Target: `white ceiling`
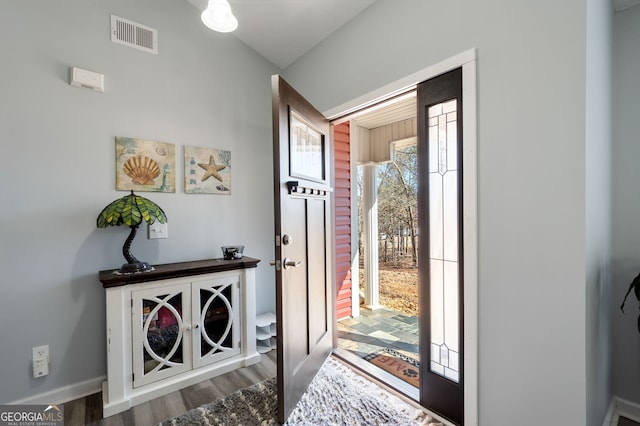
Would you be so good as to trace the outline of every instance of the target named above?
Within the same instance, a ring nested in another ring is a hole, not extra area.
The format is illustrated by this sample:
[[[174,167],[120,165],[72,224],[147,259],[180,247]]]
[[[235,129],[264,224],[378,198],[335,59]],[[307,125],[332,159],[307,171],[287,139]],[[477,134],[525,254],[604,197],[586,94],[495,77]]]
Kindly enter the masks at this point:
[[[371,129],[391,124],[415,117],[417,113],[416,98],[416,92],[413,91],[406,94],[393,98],[382,103],[350,115],[348,119],[355,119],[360,127]]]
[[[233,12],[239,23],[238,29],[232,34],[283,70],[284,69],[358,14],[376,0],[228,0]],[[207,0],[187,0],[200,11],[206,8]]]
[[[233,35],[279,67],[284,69],[377,0],[228,0],[234,14],[240,23]],[[615,11],[620,11],[640,4],[640,0],[612,0]],[[205,10],[208,0],[187,0],[200,11]]]

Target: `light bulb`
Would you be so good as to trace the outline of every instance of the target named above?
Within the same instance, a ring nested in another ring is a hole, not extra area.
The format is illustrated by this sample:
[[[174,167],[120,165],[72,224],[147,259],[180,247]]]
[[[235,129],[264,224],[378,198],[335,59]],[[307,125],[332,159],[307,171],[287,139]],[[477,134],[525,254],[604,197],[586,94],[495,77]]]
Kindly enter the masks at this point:
[[[202,12],[201,17],[202,22],[209,28],[218,32],[232,32],[238,27],[238,21],[232,13],[229,3],[225,0],[209,0],[207,8]]]

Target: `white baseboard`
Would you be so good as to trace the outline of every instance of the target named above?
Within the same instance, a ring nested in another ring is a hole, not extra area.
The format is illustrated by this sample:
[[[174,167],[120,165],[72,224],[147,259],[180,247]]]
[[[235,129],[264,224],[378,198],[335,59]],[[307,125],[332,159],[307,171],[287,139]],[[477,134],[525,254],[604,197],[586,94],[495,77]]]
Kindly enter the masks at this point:
[[[616,406],[616,397],[614,396],[611,400],[608,411],[607,412],[605,418],[603,422],[603,426],[617,426],[618,421],[617,420],[618,418]],[[615,412],[615,423],[613,422],[614,414]]]
[[[617,426],[619,417],[622,416],[634,421],[640,423],[640,404],[636,403],[613,396],[607,414],[603,423],[603,426]]]
[[[619,415],[621,415],[637,422],[640,422],[640,404],[619,398],[617,398],[617,406]]]
[[[102,382],[106,381],[106,376],[102,376],[97,378],[65,386],[8,403],[12,405],[23,404],[61,404],[89,395],[100,392],[102,389]]]

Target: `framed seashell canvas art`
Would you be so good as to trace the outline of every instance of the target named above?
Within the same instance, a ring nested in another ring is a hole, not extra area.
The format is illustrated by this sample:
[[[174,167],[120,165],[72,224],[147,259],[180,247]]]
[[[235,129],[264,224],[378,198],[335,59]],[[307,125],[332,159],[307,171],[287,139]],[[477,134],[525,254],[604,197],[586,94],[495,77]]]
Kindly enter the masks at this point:
[[[208,148],[185,146],[184,148],[185,192],[191,194],[231,194],[231,152],[227,150],[221,150]]]
[[[139,192],[175,192],[176,185],[175,144],[125,137],[115,137],[116,157],[116,190],[133,190]]]

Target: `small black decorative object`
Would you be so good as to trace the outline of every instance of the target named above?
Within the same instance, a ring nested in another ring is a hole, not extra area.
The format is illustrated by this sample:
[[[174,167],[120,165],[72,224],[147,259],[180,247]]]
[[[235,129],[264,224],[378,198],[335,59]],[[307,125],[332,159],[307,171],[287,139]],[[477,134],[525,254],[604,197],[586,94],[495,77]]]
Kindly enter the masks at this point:
[[[626,300],[628,296],[631,292],[633,290],[635,294],[637,300],[640,302],[640,274],[638,274],[633,280],[630,285],[628,290],[620,307],[620,308],[624,314],[624,307]],[[638,330],[640,333],[640,314],[638,317]]]
[[[149,263],[140,261],[133,256],[130,250],[132,242],[137,232],[138,227],[143,220],[152,225],[157,220],[161,223],[166,223],[167,219],[163,210],[157,205],[151,201],[143,197],[136,195],[132,189],[130,194],[114,201],[104,208],[98,216],[97,221],[97,228],[103,228],[124,225],[130,227],[131,231],[123,246],[122,253],[128,263],[122,265],[118,272],[123,273],[145,272],[154,269]]]
[[[223,246],[221,247],[223,254],[223,258],[226,260],[231,260],[240,259],[244,256],[243,255],[244,246],[240,245],[241,246]]]

